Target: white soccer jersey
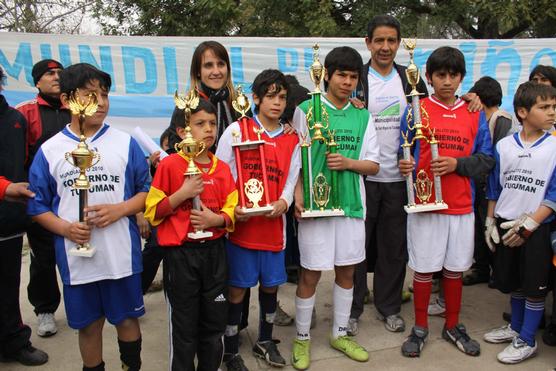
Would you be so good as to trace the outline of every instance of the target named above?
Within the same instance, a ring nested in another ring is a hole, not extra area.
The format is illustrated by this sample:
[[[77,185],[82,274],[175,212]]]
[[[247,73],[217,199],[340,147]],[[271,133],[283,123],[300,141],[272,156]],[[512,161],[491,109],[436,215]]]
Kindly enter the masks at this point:
[[[62,280],[67,285],[82,284],[107,279],[117,279],[141,272],[142,268],[141,253],[141,240],[134,215],[122,218],[105,228],[93,228],[90,243],[97,250],[92,258],[71,256],[66,253],[75,246],[73,242],[60,236],[55,236],[56,258]],[[86,140],[89,148],[100,153],[100,161],[86,172],[92,184],[88,196],[88,205],[107,204],[116,204],[129,199],[138,193],[148,191],[148,167],[144,155],[136,141],[127,134],[105,124],[95,135]],[[78,136],[70,130],[68,126],[44,143],[35,157],[29,173],[30,189],[37,194],[28,204],[28,214],[36,215],[51,211],[62,219],[72,222],[78,221],[78,193],[72,186],[79,173],[78,169],[65,160],[65,153],[73,151],[79,142]]]
[[[537,210],[541,204],[556,205],[556,137],[545,134],[529,147],[523,146],[518,133],[504,138],[497,143],[495,150],[496,165],[489,178],[487,198],[491,200],[497,200],[494,213],[496,217],[511,220],[518,218],[524,213],[531,213]],[[545,223],[552,219],[548,218]]]

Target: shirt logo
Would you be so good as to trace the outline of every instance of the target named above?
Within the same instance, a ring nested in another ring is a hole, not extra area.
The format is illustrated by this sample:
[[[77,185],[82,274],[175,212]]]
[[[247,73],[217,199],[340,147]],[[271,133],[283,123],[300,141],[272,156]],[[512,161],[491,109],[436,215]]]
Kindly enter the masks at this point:
[[[450,118],[455,119],[457,118],[455,113],[451,114],[443,114],[443,117],[446,118]]]
[[[225,302],[226,300],[223,294],[221,294],[217,296],[214,300],[214,302]]]
[[[17,121],[14,125],[14,128],[19,129],[22,127],[20,123],[18,122]]]

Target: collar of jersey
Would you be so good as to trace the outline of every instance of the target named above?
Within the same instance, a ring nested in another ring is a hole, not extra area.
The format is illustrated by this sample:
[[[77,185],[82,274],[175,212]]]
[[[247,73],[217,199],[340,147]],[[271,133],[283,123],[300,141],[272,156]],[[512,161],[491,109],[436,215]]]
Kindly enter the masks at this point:
[[[322,101],[324,103],[332,109],[335,110],[344,110],[348,109],[351,105],[351,103],[348,99],[348,103],[341,108],[338,108],[332,103],[323,95],[321,95]]]
[[[373,76],[385,82],[389,81],[397,75],[397,73],[396,69],[392,66],[392,70],[391,71],[388,75],[384,76],[382,75],[377,71],[369,65],[368,74]]]
[[[265,130],[265,133],[269,136],[267,137],[273,138],[278,136],[283,133],[284,129],[283,128],[283,124],[280,123],[278,128],[275,130],[271,132],[267,131],[259,120],[258,115],[254,115],[253,119],[259,127]]]
[[[87,138],[88,143],[89,142],[93,142],[101,136],[108,130],[109,126],[108,124],[104,123],[103,122],[103,126],[91,137]],[[70,124],[67,124],[62,131],[63,134],[72,139],[76,141],[79,141],[79,137],[77,134],[70,130]]]
[[[216,168],[218,160],[219,159],[215,156],[209,151],[208,150],[207,154],[211,162],[211,165],[209,170],[207,174],[213,174]],[[190,161],[188,157],[184,155],[182,151],[178,151],[177,154],[186,161]],[[199,162],[199,165],[206,165],[204,164],[200,164]]]
[[[543,135],[532,144],[529,148],[533,148],[537,146],[538,146],[549,137],[552,135],[550,133],[546,133]],[[520,134],[521,130],[513,134],[513,136],[516,142],[521,148],[525,148],[522,143],[521,139],[520,138]]]
[[[457,109],[466,103],[461,98],[457,97],[456,100],[453,105],[449,106],[443,103],[436,98],[432,94],[430,97],[429,95],[429,100],[433,103],[438,105],[444,108],[445,110],[452,111]]]

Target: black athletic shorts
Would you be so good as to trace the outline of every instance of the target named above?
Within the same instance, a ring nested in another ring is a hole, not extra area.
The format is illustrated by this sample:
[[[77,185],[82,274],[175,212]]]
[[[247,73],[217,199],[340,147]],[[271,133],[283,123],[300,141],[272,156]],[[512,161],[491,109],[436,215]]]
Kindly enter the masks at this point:
[[[497,245],[494,257],[494,280],[496,288],[504,293],[510,293],[519,290],[527,297],[544,297],[549,291],[550,276],[552,269],[552,251],[550,243],[550,224],[541,224],[537,230],[533,232],[527,241],[521,247],[508,247],[503,245],[502,241]],[[498,226],[507,220],[497,219],[497,225],[501,241],[502,235],[506,232]]]

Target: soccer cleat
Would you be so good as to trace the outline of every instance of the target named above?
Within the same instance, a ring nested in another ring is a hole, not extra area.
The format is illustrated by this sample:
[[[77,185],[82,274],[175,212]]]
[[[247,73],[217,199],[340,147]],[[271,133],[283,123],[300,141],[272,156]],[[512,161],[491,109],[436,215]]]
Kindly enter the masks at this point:
[[[55,335],[57,332],[57,328],[54,315],[53,313],[39,313],[37,316],[38,322],[37,335],[43,337],[49,337]]]
[[[467,355],[476,356],[480,355],[480,344],[475,340],[471,339],[467,333],[465,328],[463,324],[457,324],[454,328],[450,329],[443,328],[442,333],[442,337],[449,342],[453,344],[460,350]]]
[[[445,316],[445,312],[446,310],[444,301],[438,297],[433,301],[433,302],[428,305],[428,315],[433,316]]]
[[[333,348],[342,352],[352,359],[360,362],[364,362],[368,361],[369,357],[367,350],[357,343],[354,339],[349,336],[341,336],[337,338],[330,337],[330,344]]]
[[[271,341],[256,342],[252,350],[253,355],[266,361],[269,365],[279,367],[284,367],[286,364],[286,362],[280,353],[274,340],[269,340]]]
[[[309,368],[310,364],[310,340],[303,340],[295,339],[293,343],[292,352],[292,365],[295,369],[300,370],[305,370]]]
[[[533,347],[530,346],[518,336],[513,339],[512,343],[505,348],[502,352],[498,353],[497,358],[501,363],[510,364],[514,364],[519,363],[527,359],[536,355],[537,347],[536,341]]]
[[[358,323],[359,320],[356,318],[350,318],[348,322],[348,326],[347,333],[349,336],[356,336],[358,333],[359,332]]]
[[[280,305],[279,301],[277,304],[274,321],[274,325],[279,326],[288,326],[292,324],[294,320],[293,318],[284,311]]]
[[[384,317],[381,313],[377,311],[377,319],[378,319],[384,322],[384,325],[387,330],[391,332],[401,332],[405,331],[405,322],[403,318],[398,314],[395,314]]]
[[[427,340],[428,336],[428,330],[429,329],[417,326],[414,326],[411,331],[411,333],[402,345],[401,351],[403,356],[410,357],[419,357],[422,350]]]
[[[239,354],[236,354],[230,359],[226,362],[226,366],[228,371],[249,371],[247,367],[246,367],[242,358]]]
[[[500,343],[512,342],[515,337],[519,335],[519,334],[511,328],[511,324],[507,324],[503,326],[492,330],[485,334],[483,338],[486,342],[495,344]]]

